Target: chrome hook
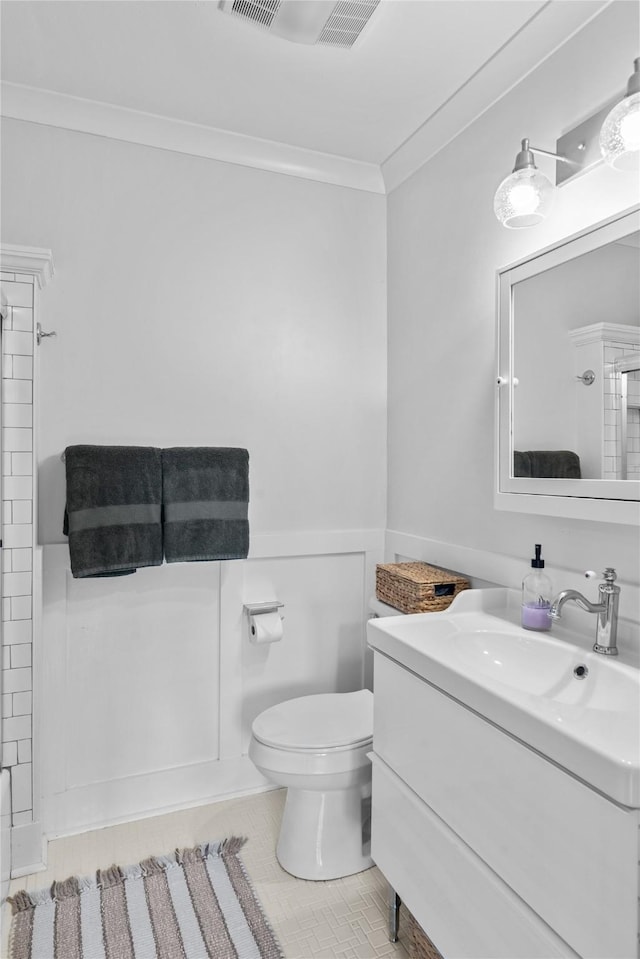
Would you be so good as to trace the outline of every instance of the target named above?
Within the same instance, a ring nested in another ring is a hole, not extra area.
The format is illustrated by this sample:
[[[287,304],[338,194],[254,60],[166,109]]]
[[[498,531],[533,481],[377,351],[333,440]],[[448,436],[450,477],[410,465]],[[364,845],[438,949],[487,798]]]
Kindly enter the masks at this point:
[[[47,332],[42,330],[41,324],[38,322],[36,325],[36,342],[39,347],[43,338],[55,337],[57,335],[56,331]]]

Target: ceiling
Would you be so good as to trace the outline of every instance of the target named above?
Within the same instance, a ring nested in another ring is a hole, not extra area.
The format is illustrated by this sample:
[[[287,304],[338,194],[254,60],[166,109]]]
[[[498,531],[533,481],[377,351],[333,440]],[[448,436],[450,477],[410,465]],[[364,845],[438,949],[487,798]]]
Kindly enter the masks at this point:
[[[125,109],[381,167],[421,139],[448,140],[608,4],[603,0],[406,0],[383,0],[351,50],[293,43],[221,12],[215,0],[5,0],[0,6],[2,21],[2,80],[9,92],[26,94],[18,85]]]

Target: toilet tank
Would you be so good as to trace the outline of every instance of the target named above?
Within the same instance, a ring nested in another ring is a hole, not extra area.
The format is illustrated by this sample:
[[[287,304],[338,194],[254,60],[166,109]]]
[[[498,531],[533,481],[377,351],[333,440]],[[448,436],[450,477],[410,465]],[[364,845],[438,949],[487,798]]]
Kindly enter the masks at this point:
[[[401,611],[379,600],[374,596],[369,601],[369,610],[370,614],[369,618],[383,618],[393,616],[405,615]]]

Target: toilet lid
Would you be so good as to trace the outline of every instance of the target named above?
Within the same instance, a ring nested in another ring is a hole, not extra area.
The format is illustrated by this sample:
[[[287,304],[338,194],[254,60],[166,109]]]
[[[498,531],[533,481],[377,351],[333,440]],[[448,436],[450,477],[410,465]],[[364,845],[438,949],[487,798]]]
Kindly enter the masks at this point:
[[[265,710],[253,721],[252,730],[254,737],[263,743],[282,749],[301,750],[320,750],[351,747],[373,740],[373,695],[368,689],[355,692],[344,693],[316,694],[289,700]]]

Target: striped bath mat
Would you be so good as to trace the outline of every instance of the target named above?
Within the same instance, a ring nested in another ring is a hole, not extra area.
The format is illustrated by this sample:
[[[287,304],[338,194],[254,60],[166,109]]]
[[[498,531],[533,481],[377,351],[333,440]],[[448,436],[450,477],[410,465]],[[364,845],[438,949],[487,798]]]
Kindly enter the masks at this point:
[[[75,878],[53,883],[50,889],[32,893],[21,891],[11,898],[13,916],[10,934],[10,959],[281,959],[282,953],[254,893],[244,867],[237,854],[245,840],[234,837],[220,842],[211,842],[167,856],[151,858],[133,866],[98,871],[95,879]]]

